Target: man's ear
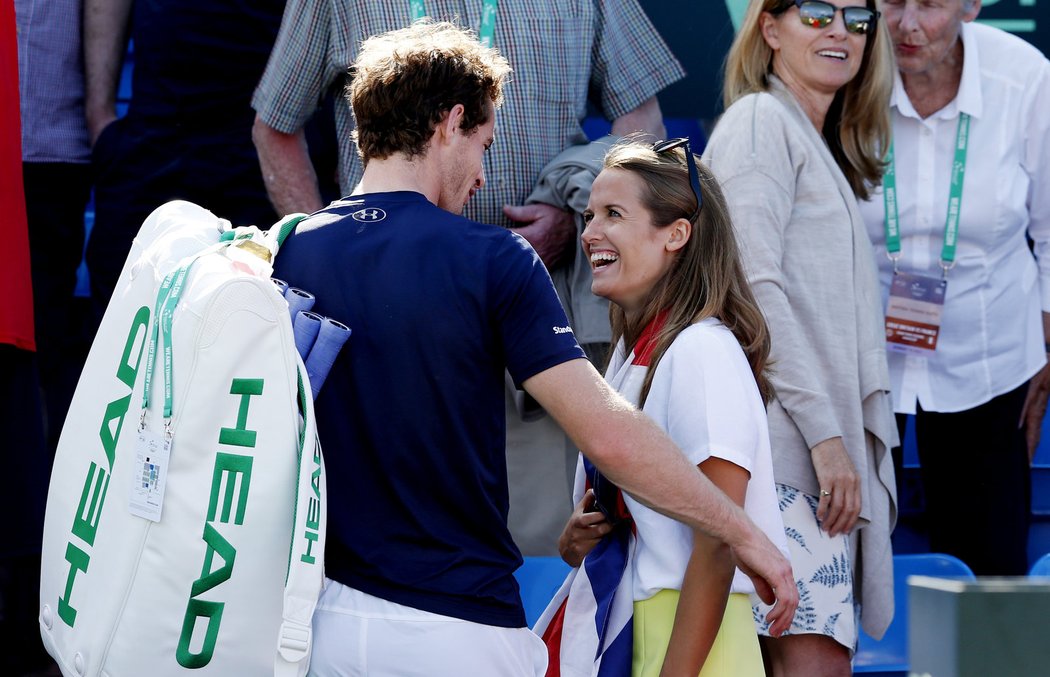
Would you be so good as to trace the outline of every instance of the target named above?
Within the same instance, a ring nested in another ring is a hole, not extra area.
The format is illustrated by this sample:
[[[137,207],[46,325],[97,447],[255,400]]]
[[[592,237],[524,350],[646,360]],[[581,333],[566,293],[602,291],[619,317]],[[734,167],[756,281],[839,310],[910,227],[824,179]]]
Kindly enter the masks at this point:
[[[678,218],[668,227],[669,235],[665,245],[666,251],[671,252],[677,251],[685,247],[691,236],[692,228],[692,224],[689,220],[682,218]]]
[[[462,131],[460,128],[465,112],[465,107],[461,104],[456,104],[446,113],[444,117],[437,125],[437,130],[439,138],[447,142],[454,138],[456,133]]]

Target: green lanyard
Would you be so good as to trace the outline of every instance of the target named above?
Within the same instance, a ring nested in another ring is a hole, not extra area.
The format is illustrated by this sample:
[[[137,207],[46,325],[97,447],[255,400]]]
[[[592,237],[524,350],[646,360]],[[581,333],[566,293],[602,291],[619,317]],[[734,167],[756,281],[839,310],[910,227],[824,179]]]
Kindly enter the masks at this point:
[[[954,266],[968,143],[968,133],[970,121],[970,115],[961,112],[958,123],[944,236],[940,263],[945,275]],[[893,141],[892,140],[887,157],[888,167],[883,179],[887,254],[894,264],[895,273],[900,256],[901,246],[898,206],[897,207]]]
[[[479,41],[485,47],[492,47],[495,29],[498,0],[485,0],[483,4],[479,33]],[[418,20],[427,16],[424,0],[409,0],[412,21]]]
[[[143,420],[149,405],[158,333],[162,334],[164,379],[164,418],[170,421],[172,414],[173,391],[172,334],[172,317],[182,293],[185,280],[192,265],[198,257],[194,257],[189,262],[168,274],[163,281],[158,295],[151,335],[148,346],[143,396]]]

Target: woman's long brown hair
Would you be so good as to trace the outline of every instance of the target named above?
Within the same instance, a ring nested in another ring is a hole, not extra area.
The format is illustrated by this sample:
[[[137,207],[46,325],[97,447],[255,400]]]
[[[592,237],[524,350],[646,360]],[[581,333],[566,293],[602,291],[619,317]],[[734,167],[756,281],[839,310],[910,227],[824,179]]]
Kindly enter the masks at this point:
[[[657,282],[641,313],[630,323],[622,308],[612,303],[610,311],[614,346],[622,336],[628,351],[634,346],[643,330],[658,313],[667,309],[666,321],[657,335],[649,369],[644,380],[639,406],[644,404],[658,363],[676,337],[687,327],[708,317],[717,318],[732,332],[743,349],[764,402],[771,400],[773,390],[766,376],[770,339],[765,321],[745,276],[725,198],[713,174],[694,156],[700,176],[703,206],[692,226],[692,235],[662,279]],[[656,154],[648,144],[629,139],[613,146],[605,157],[603,169],[630,172],[642,180],[641,200],[656,227],[667,227],[679,218],[690,219],[696,208],[696,200],[690,185],[684,151],[680,148]]]

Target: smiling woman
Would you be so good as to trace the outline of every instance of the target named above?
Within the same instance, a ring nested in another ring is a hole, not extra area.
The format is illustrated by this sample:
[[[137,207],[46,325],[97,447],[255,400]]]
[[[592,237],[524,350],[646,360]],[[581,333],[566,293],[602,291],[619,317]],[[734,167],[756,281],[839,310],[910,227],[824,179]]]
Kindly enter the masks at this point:
[[[594,183],[584,218],[583,246],[593,268],[592,292],[610,300],[614,349],[605,374],[607,382],[654,420],[715,485],[736,501],[784,553],[788,551],[774,489],[764,402],[770,392],[765,370],[769,335],[744,275],[725,200],[714,176],[693,157],[685,138],[650,145],[628,140],[612,146]],[[587,587],[602,571],[621,581],[613,604],[629,596],[628,614],[633,611],[633,645],[629,665],[633,677],[675,674],[709,677],[761,677],[764,673],[749,595],[755,591],[721,544],[649,509],[629,495],[623,495],[581,455],[576,474],[576,508],[559,543],[564,560],[578,569],[568,589],[569,604],[557,598],[544,616],[547,630],[539,629],[551,650],[550,675],[591,674],[595,653],[589,643],[593,617],[577,624],[594,595]],[[787,617],[776,622],[775,634],[787,626]],[[603,671],[614,658],[603,657]]]
[[[663,229],[652,226],[651,216],[642,203],[641,186],[637,177],[623,170],[611,169],[600,174],[593,183],[590,203],[594,206],[583,213],[587,226],[583,235],[584,251],[589,255],[593,270],[592,292],[612,301],[625,311],[628,321],[640,319],[652,288],[668,271],[688,236],[690,228],[686,223],[678,223]]]
[[[727,58],[724,97],[727,109],[706,147],[705,160],[722,184],[741,241],[750,282],[770,328],[773,396],[768,413],[775,479],[802,603],[788,632],[781,638],[762,637],[772,675],[851,675],[850,657],[857,643],[857,611],[866,632],[880,637],[893,614],[889,533],[895,516],[893,471],[889,449],[898,443],[889,403],[880,303],[873,255],[857,207],[856,195],[867,196],[882,178],[882,153],[889,143],[888,103],[892,82],[890,45],[873,0],[754,0]]]

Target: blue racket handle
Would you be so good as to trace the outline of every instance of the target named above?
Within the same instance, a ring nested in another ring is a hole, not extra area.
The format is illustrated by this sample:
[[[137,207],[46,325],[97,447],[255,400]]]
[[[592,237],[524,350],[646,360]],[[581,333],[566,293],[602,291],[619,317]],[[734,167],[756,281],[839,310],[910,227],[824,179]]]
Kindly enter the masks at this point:
[[[352,330],[345,325],[329,318],[324,318],[313,346],[305,362],[306,370],[310,381],[313,394],[315,399],[328,375],[339,352],[350,336]]]

